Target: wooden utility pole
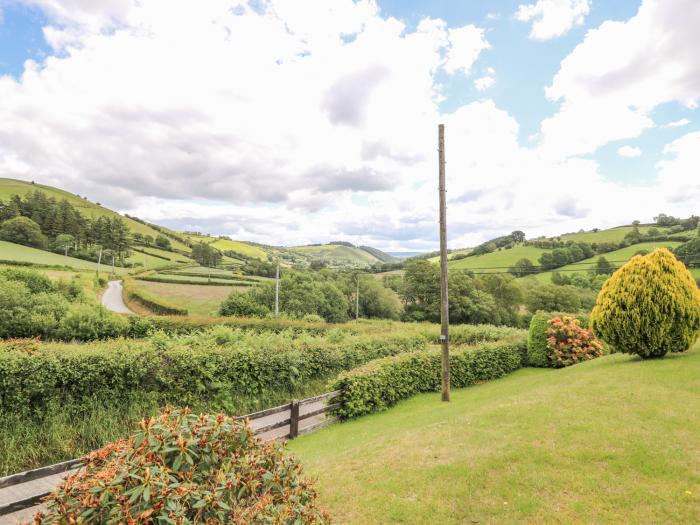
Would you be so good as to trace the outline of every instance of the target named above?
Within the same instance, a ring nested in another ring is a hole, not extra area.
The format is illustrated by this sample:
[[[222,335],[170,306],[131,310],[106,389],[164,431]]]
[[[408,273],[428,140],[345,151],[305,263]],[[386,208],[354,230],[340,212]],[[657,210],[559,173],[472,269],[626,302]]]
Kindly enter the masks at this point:
[[[440,235],[441,311],[441,333],[440,338],[442,349],[442,401],[450,401],[450,373],[449,350],[449,313],[448,290],[448,271],[447,248],[446,217],[445,161],[444,128],[444,124],[439,124],[439,201]]]
[[[280,277],[280,264],[278,258],[276,269],[276,274],[275,297],[275,317],[279,317],[279,299]]]
[[[101,262],[102,254],[102,248],[100,248],[97,265],[96,272],[97,276],[99,277],[100,266]]]
[[[357,282],[356,285],[356,321],[360,320],[359,319],[359,304],[360,284],[360,274],[358,273],[356,277]]]

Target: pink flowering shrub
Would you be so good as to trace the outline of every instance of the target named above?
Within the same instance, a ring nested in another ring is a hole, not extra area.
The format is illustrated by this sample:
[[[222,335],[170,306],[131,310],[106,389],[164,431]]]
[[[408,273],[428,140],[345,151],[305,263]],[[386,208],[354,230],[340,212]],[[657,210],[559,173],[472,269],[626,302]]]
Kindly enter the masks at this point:
[[[593,334],[591,330],[581,327],[577,318],[569,316],[553,317],[547,321],[550,326],[546,332],[548,336],[547,341],[548,357],[554,367],[565,367],[599,357],[603,354],[603,345]]]

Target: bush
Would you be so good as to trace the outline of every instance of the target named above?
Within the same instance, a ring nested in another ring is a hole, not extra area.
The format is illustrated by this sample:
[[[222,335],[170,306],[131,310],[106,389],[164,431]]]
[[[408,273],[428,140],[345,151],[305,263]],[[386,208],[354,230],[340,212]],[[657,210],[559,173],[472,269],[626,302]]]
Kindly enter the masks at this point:
[[[26,285],[29,292],[34,294],[44,292],[51,292],[55,291],[53,283],[46,275],[29,269],[21,268],[4,267],[0,269],[0,277],[12,281],[16,281],[24,283]]]
[[[38,224],[27,217],[20,216],[7,220],[0,225],[0,240],[3,240],[27,246],[39,248],[44,248],[47,244],[47,237],[42,233]]]
[[[399,401],[423,392],[439,391],[441,386],[441,353],[436,351],[421,351],[378,360],[340,375],[331,388],[343,391],[336,401],[341,405],[335,412],[340,418],[345,419],[364,415],[391,407]],[[470,348],[462,349],[450,355],[451,376],[451,386],[457,388],[469,386],[478,382],[499,378],[521,367],[526,342],[522,337],[507,341],[486,343]]]
[[[556,317],[547,321],[550,326],[547,330],[547,354],[549,365],[558,368],[564,367],[602,356],[603,346],[595,337],[591,331],[580,326],[577,318],[569,316],[563,317]]]
[[[264,317],[270,313],[270,309],[257,301],[248,294],[233,291],[220,305],[219,314],[223,316],[248,317]],[[321,322],[324,320],[321,317]]]
[[[160,417],[143,420],[139,430],[130,438],[110,444],[86,456],[86,468],[66,478],[47,500],[47,513],[38,514],[34,522],[38,525],[64,522],[93,524],[112,523],[206,523],[211,525],[234,523],[290,523],[321,524],[330,522],[328,515],[317,506],[317,494],[310,482],[303,477],[301,467],[295,458],[287,453],[284,444],[277,442],[263,442],[255,437],[247,424],[222,415],[193,415],[187,410],[167,409]]]
[[[567,316],[573,316],[567,313],[543,312],[538,312],[531,318],[527,339],[527,362],[528,366],[539,367],[548,367],[552,366],[547,340],[549,336],[547,332],[550,326],[548,321],[556,317]],[[588,314],[576,314],[574,317],[578,320],[579,324],[582,328],[588,328],[590,323]]]
[[[53,335],[61,319],[69,308],[69,302],[59,293],[31,293],[25,282],[0,279],[0,338],[27,337],[39,336],[48,337]]]
[[[77,407],[89,405],[94,399],[108,399],[113,403],[127,402],[135,396],[154,395],[161,404],[170,403],[180,406],[201,406],[209,410],[237,411],[238,398],[264,398],[269,394],[292,392],[311,381],[327,379],[344,370],[348,370],[378,358],[426,349],[428,343],[422,335],[384,334],[340,337],[332,341],[328,338],[296,335],[292,332],[275,333],[250,333],[219,327],[209,332],[173,337],[157,331],[146,341],[122,340],[76,345],[45,342],[34,355],[11,349],[0,352],[0,412],[42,415],[56,402]],[[95,330],[88,333],[89,338],[100,334]],[[117,317],[121,321],[130,324],[126,318]],[[79,329],[71,326],[71,334]]]
[[[662,357],[668,352],[682,352],[688,349],[697,338],[700,330],[700,293],[689,271],[666,249],[658,249],[648,255],[634,257],[621,268],[604,284],[592,313],[591,324],[595,333],[616,350],[624,353],[637,354],[643,358]]]
[[[72,305],[60,322],[57,331],[57,336],[64,340],[73,340],[86,341],[123,336],[128,333],[129,322],[126,318],[113,314],[100,305],[93,305],[77,303]]]

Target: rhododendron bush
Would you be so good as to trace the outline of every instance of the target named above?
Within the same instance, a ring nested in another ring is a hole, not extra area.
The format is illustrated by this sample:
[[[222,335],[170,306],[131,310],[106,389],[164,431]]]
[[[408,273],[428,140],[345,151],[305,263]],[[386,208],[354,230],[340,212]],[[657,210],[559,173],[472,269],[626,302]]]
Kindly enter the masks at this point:
[[[317,507],[317,494],[309,482],[303,478],[300,464],[286,452],[284,443],[262,441],[254,436],[247,424],[222,415],[193,415],[187,410],[167,409],[161,416],[144,420],[139,431],[128,439],[113,443],[86,456],[86,467],[67,478],[47,500],[48,511],[35,517],[35,524],[83,523],[88,524],[120,523],[125,524],[255,524],[329,524],[328,515]]]
[[[581,327],[577,318],[569,316],[551,318],[548,322],[549,326],[546,332],[548,336],[547,341],[548,356],[552,365],[556,367],[564,367],[599,357],[603,354],[603,345],[593,334],[591,330]]]

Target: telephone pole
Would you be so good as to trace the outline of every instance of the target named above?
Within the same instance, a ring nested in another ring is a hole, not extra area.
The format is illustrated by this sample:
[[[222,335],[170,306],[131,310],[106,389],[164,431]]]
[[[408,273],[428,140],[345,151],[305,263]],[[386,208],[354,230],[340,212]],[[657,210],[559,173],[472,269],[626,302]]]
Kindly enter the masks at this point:
[[[276,273],[275,298],[275,317],[279,317],[279,304],[280,272],[280,265],[279,260],[277,260]]]
[[[445,161],[444,128],[444,124],[439,124],[439,206],[440,228],[440,252],[441,316],[441,333],[440,338],[442,349],[442,401],[450,402],[450,373],[449,350],[449,314],[448,291],[448,273],[446,219]]]
[[[360,284],[360,274],[358,273],[356,277],[356,323],[359,319],[359,306]]]
[[[102,248],[100,248],[97,265],[96,273],[99,278],[100,265],[101,263],[102,253]]]

